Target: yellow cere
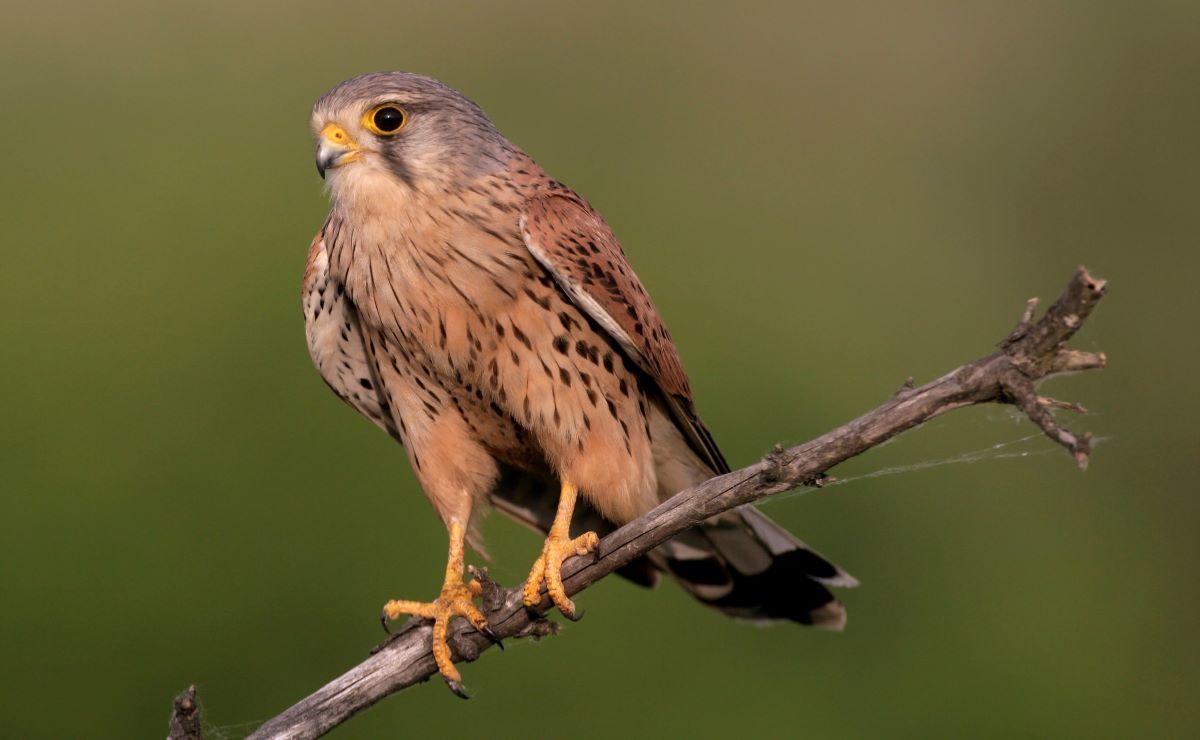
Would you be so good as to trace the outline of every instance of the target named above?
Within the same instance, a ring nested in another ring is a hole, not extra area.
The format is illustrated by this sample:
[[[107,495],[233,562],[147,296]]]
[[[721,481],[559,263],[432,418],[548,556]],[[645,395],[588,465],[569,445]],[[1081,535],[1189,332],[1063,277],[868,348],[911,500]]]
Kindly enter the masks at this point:
[[[321,138],[336,146],[351,149],[357,149],[357,145],[345,130],[340,126],[334,123],[329,123],[324,127],[320,133]]]

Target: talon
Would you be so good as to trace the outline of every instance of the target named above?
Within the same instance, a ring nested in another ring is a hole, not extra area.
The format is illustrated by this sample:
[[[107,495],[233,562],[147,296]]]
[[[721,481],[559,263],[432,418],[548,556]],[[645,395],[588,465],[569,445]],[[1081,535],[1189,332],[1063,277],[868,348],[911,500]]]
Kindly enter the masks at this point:
[[[385,634],[391,635],[392,634],[388,625],[388,616],[387,611],[388,610],[384,609],[381,615],[381,624]]]
[[[482,634],[501,650],[506,649],[500,638],[490,629],[490,627],[485,626],[478,629]]]
[[[570,614],[563,612],[563,615],[568,619],[573,622],[578,622],[582,620],[585,614],[585,610],[578,610],[580,611]]]
[[[457,696],[465,700],[469,700],[471,697],[464,688],[461,683],[448,677],[442,676],[449,689]]]

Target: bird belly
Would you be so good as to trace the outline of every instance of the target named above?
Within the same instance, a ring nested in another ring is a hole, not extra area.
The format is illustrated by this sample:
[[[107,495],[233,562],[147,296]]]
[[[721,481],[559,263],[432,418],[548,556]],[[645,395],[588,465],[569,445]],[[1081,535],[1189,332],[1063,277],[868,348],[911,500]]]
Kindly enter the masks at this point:
[[[410,232],[400,241],[373,249],[360,241],[344,280],[364,320],[423,366],[458,404],[454,410],[478,442],[500,461],[525,469],[551,473],[574,484],[596,509],[614,522],[623,523],[654,507],[657,499],[647,400],[641,377],[613,341],[569,300],[551,277],[525,249],[488,234],[456,232],[449,249],[446,235],[415,235]]]

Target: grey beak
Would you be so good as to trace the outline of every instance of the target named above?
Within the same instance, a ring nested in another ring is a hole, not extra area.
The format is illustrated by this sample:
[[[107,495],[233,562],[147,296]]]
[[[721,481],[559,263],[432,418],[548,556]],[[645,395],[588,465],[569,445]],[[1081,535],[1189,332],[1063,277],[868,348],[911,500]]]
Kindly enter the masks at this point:
[[[324,147],[318,146],[316,152],[316,167],[318,172],[322,179],[325,179],[326,174],[326,170],[330,168],[343,152]]]

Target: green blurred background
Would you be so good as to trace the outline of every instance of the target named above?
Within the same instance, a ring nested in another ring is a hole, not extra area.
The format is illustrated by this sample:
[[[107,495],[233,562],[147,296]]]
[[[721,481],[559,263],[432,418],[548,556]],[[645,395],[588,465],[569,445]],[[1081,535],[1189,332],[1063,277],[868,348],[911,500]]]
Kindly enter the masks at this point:
[[[767,504],[766,510],[859,577],[845,634],[739,625],[694,605],[671,584],[650,593],[611,578],[579,598],[589,617],[550,642],[515,644],[463,669],[476,698],[464,705],[436,682],[401,693],[342,726],[335,737],[721,736],[890,737],[1178,737],[1199,731],[1197,419],[1197,235],[1200,229],[1200,5],[1190,2],[732,4],[347,2],[67,3],[9,5],[0,35],[3,243],[0,486],[0,736],[21,737],[162,737],[173,693],[197,682],[211,737],[237,737],[361,659],[380,636],[376,614],[388,597],[432,597],[440,581],[446,534],[417,488],[399,447],[328,393],[306,357],[298,288],[307,246],[326,209],[306,124],[312,100],[342,79],[368,70],[405,69],[437,76],[477,100],[508,136],[592,201],[612,223],[678,339],[706,418],[734,465],[751,463],[778,441],[801,442],[881,402],[910,374],[922,381],[985,352],[1011,328],[1028,296],[1054,297],[1080,262],[1113,286],[1076,346],[1110,353],[1110,370],[1050,382],[1045,389],[1093,409],[1074,423],[1105,438],[1085,474],[1016,417],[1001,407],[953,413],[834,472],[844,478],[1012,443],[976,461],[882,476]],[[540,545],[533,535],[495,516],[486,527],[501,582],[518,583]]]

